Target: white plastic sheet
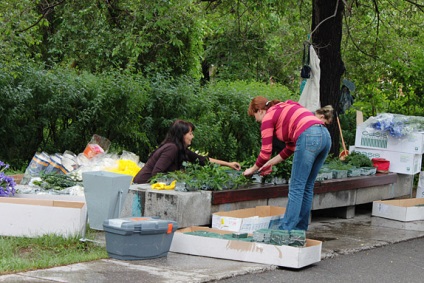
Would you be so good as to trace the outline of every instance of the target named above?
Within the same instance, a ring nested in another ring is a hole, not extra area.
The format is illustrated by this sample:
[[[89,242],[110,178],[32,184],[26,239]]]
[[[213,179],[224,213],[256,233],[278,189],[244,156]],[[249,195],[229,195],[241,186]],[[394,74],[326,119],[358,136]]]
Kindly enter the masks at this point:
[[[300,97],[299,102],[300,104],[312,112],[320,108],[321,108],[320,101],[320,60],[317,55],[312,45],[310,47],[310,57],[311,77],[307,80]]]

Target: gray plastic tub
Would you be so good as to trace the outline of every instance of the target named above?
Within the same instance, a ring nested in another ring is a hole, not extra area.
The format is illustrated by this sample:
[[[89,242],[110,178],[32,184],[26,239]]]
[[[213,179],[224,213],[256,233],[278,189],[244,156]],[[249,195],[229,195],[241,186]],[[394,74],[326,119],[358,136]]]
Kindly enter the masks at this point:
[[[103,224],[103,228],[105,232],[106,242],[106,248],[109,256],[116,259],[125,260],[134,260],[149,259],[167,256],[169,251],[174,233],[177,229],[177,222],[169,220],[163,220],[150,217],[134,217],[130,218],[106,219]]]

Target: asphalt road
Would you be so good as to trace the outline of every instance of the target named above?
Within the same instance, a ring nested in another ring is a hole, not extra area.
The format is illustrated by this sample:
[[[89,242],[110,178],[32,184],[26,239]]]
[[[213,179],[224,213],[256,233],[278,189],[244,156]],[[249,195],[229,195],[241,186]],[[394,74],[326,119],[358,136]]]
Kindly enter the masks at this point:
[[[329,259],[324,260],[315,264],[299,270],[283,268],[258,274],[250,274],[218,281],[221,283],[259,283],[264,282],[271,283],[276,282],[280,283],[287,282],[340,283],[357,283],[398,282],[407,283],[424,282],[424,238],[416,239],[385,246],[347,255],[342,255]]]

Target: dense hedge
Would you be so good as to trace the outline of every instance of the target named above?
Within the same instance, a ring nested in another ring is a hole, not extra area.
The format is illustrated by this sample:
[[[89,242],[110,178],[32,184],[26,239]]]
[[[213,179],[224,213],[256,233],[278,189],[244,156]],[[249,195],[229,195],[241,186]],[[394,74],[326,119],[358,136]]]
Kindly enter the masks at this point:
[[[148,78],[138,75],[125,75],[118,73],[107,73],[97,76],[65,69],[58,69],[47,71],[43,68],[30,67],[26,66],[14,71],[13,75],[0,73],[0,137],[0,160],[7,162],[17,169],[25,168],[35,152],[60,153],[69,150],[77,154],[82,152],[94,133],[108,138],[112,143],[110,151],[120,153],[124,150],[138,154],[143,162],[148,155],[163,138],[172,121],[178,118],[192,121],[196,126],[193,148],[216,158],[242,161],[258,150],[260,141],[259,126],[252,118],[247,116],[247,107],[252,97],[259,95],[283,100],[291,98],[289,90],[282,86],[240,81],[211,83],[201,87],[198,82],[186,77],[173,78],[167,75],[158,75]]]

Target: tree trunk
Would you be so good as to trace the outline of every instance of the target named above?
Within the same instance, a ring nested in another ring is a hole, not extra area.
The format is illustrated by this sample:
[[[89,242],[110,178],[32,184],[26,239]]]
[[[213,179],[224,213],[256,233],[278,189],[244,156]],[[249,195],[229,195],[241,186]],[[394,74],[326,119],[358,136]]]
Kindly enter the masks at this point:
[[[337,114],[340,110],[338,104],[340,97],[341,78],[345,70],[341,55],[342,23],[342,13],[344,9],[344,4],[342,0],[313,0],[312,25],[312,32],[311,39],[315,50],[320,60],[321,77],[320,78],[320,98],[321,106],[332,105]],[[330,153],[334,153],[334,156],[338,156],[340,152],[340,136],[338,127],[335,116],[334,122],[328,127],[332,138],[332,147]]]

